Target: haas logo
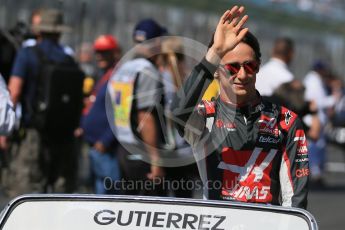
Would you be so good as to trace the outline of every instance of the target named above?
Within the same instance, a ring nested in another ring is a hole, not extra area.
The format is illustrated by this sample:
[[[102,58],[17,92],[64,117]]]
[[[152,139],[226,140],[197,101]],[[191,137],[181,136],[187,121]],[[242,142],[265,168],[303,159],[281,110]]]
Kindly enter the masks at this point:
[[[260,119],[258,122],[261,124],[264,124],[259,126],[261,127],[259,128],[264,127],[273,129],[275,126],[277,122],[275,118],[268,118],[270,120],[265,120],[267,119],[265,116],[264,119]]]
[[[254,199],[263,201],[267,201],[269,198],[269,194],[270,186],[261,181],[265,174],[264,170],[268,167],[279,150],[271,149],[264,158],[260,164],[256,164],[256,163],[263,151],[263,148],[255,148],[251,154],[250,157],[244,166],[240,165],[227,163],[223,161],[219,162],[218,168],[232,172],[238,174],[236,178],[236,185],[227,191],[222,191],[223,195],[228,194],[228,196],[241,200],[245,198],[247,200]]]
[[[277,120],[275,118],[265,117],[267,116],[262,116],[260,120],[257,122],[260,124],[259,127],[259,132],[266,133],[271,134],[269,135],[274,135],[276,137],[280,136],[279,135],[279,131],[277,123]]]

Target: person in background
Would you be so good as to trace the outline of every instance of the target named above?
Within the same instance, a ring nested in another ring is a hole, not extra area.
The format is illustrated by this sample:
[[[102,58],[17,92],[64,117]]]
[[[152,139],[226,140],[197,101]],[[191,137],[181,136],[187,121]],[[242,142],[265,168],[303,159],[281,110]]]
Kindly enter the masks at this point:
[[[7,84],[9,79],[15,58],[17,52],[20,47],[20,45],[24,38],[28,27],[25,23],[19,21],[16,24],[13,28],[9,29],[0,28],[0,73]]]
[[[298,80],[292,80],[294,81],[284,83],[277,88],[274,92],[272,96],[267,99],[275,103],[280,104],[290,109],[298,114],[299,118],[301,116],[304,129],[306,132],[306,137],[311,141],[316,141],[319,139],[321,130],[321,122],[318,115],[318,110],[317,105],[315,101],[311,101],[303,100],[305,92],[305,88],[302,82]],[[306,117],[306,116],[310,117],[311,123],[307,125],[302,118]]]
[[[342,148],[345,148],[345,91],[344,84],[343,80],[333,74],[333,78],[329,84],[329,88],[333,95],[338,95],[335,97],[339,98],[336,104],[327,110],[327,113],[329,120],[325,128],[325,133],[328,141]]]
[[[39,34],[43,31],[39,29],[37,29],[41,23],[42,21],[42,13],[45,13],[46,9],[42,8],[37,8],[39,9],[35,9],[31,14],[30,21],[30,30],[28,34],[27,33],[26,38],[22,43],[22,47],[32,47],[36,45],[42,38],[43,37]],[[72,48],[66,45],[62,45],[63,48],[65,53],[71,56],[75,55],[74,54],[74,52]]]
[[[338,99],[338,95],[330,95],[327,91],[327,84],[330,79],[330,69],[328,65],[324,62],[320,60],[314,62],[311,70],[306,75],[303,82],[306,90],[305,93],[305,100],[315,100],[318,110],[318,115],[320,119],[321,125],[321,131],[320,138],[316,141],[309,141],[310,160],[311,178],[311,186],[321,188],[325,186],[323,178],[324,169],[326,160],[326,139],[324,129],[329,120],[327,114],[327,110],[332,108],[336,103]],[[310,116],[305,119],[306,124],[309,125],[312,123]]]
[[[25,47],[31,47],[36,45],[37,43],[37,39],[40,39],[39,31],[38,31],[34,28],[41,23],[41,14],[43,10],[44,9],[39,8],[34,10],[33,10],[30,16],[30,29],[27,34],[26,39],[22,42],[22,46]]]
[[[162,74],[164,93],[164,110],[166,126],[166,135],[167,150],[164,156],[170,159],[174,159],[175,165],[166,164],[166,179],[172,183],[179,182],[179,186],[170,192],[171,192],[173,196],[183,198],[192,198],[193,194],[193,190],[188,189],[187,182],[194,181],[198,178],[197,169],[195,162],[191,163],[188,160],[193,158],[192,150],[187,142],[183,138],[179,136],[173,121],[172,116],[171,104],[174,96],[179,88],[181,87],[186,77],[185,68],[186,62],[184,53],[183,38],[169,36],[164,38],[162,42],[162,63],[160,67],[160,70]]]
[[[316,102],[312,100],[312,101],[303,100],[305,92],[305,88],[302,82],[298,80],[294,80],[291,82],[284,83],[275,90],[273,95],[267,99],[275,103],[280,104],[290,109],[298,114],[298,116],[302,118],[301,120],[305,131],[307,140],[310,148],[310,143],[317,143],[319,139],[323,134],[321,133],[322,129],[322,125],[319,117],[318,108]],[[316,184],[312,180],[309,184],[309,188],[314,189],[321,184]],[[313,149],[309,149],[309,157],[311,157]],[[310,164],[312,164],[312,159],[309,160]],[[309,158],[304,158],[300,160],[306,160]],[[312,175],[309,176],[312,178]]]
[[[12,132],[15,126],[16,120],[15,111],[14,113],[13,103],[11,102],[9,93],[7,87],[6,83],[1,74],[0,75],[0,141],[5,140],[7,139],[1,137],[3,137],[4,136],[9,136]],[[7,148],[8,148],[7,143],[0,143],[2,147],[2,149],[0,149],[0,178],[2,178],[2,176],[1,176],[3,172],[6,168],[8,163]]]
[[[331,94],[335,96],[338,99],[334,106],[330,108],[327,112],[327,114],[332,125],[337,126],[345,126],[345,89],[343,80],[339,77],[333,74],[333,76],[329,83],[329,87]]]
[[[276,38],[274,45],[271,59],[265,64],[261,68],[257,75],[256,86],[257,90],[259,91],[262,96],[271,96],[276,89],[283,83],[293,81],[294,77],[289,68],[294,56],[294,44],[292,39],[286,37]]]
[[[135,182],[136,185],[143,184],[164,176],[164,170],[160,165],[160,154],[158,149],[162,144],[162,131],[160,127],[160,115],[164,113],[163,108],[163,90],[161,80],[161,76],[157,68],[161,46],[161,40],[159,37],[166,34],[166,29],[161,26],[152,19],[145,19],[138,22],[135,27],[133,33],[133,39],[136,45],[134,48],[135,53],[133,59],[124,61],[111,77],[109,90],[112,100],[112,104],[114,113],[114,121],[117,137],[119,141],[125,148],[121,151],[117,152],[119,157],[121,167],[123,174],[123,179],[128,182]],[[136,186],[123,192],[127,195],[153,195],[157,196],[165,194],[161,185],[157,184],[157,186],[151,187],[140,187]]]
[[[63,135],[55,133],[43,133],[35,126],[33,118],[36,114],[32,112],[33,106],[36,102],[37,89],[39,82],[37,78],[41,74],[42,63],[37,53],[43,54],[48,60],[59,63],[69,60],[74,63],[72,58],[65,50],[59,42],[62,33],[72,30],[63,23],[63,13],[55,9],[46,9],[41,11],[40,15],[41,19],[40,23],[33,25],[33,29],[39,33],[39,39],[37,39],[37,45],[33,47],[24,47],[20,49],[16,57],[9,83],[9,89],[12,100],[15,106],[20,102],[23,106],[23,113],[21,125],[25,131],[18,143],[13,143],[11,156],[12,156],[10,168],[9,193],[10,197],[25,193],[40,192],[51,192],[56,191],[67,192],[74,192],[76,183],[77,159],[74,147],[73,127],[67,127]],[[67,114],[70,111],[63,111]]]
[[[96,66],[94,58],[94,51],[93,44],[88,42],[83,42],[80,46],[78,51],[77,54],[77,58],[81,68],[85,73],[86,76],[84,80],[83,88],[84,96],[90,96],[91,93],[96,81],[98,76],[96,76]]]
[[[13,104],[10,99],[10,96],[5,82],[1,74],[0,75],[0,136],[6,136],[10,135],[13,129],[16,122],[16,119]]]
[[[117,145],[119,145],[109,125],[106,113],[106,94],[108,81],[121,55],[121,51],[117,39],[111,35],[101,35],[94,41],[93,48],[95,52],[97,67],[99,68],[101,75],[90,96],[88,97],[86,105],[83,112],[83,116],[81,122],[81,128],[76,133],[77,136],[83,135],[84,139],[90,146],[89,153],[89,158],[91,177],[95,194],[109,194],[117,192],[113,189],[105,189],[110,186],[103,184],[106,182],[105,178],[111,178],[113,182],[120,180],[120,170],[118,160],[115,152]]]

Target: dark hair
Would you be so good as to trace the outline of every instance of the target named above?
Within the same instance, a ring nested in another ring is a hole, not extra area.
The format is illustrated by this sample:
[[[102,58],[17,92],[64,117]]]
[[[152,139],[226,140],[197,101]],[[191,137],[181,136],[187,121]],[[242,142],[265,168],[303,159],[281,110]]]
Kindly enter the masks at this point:
[[[261,59],[261,54],[260,47],[259,43],[257,39],[252,33],[248,31],[244,37],[241,42],[245,43],[253,49],[255,54],[255,57],[260,63]],[[213,45],[214,41],[214,32],[211,39],[211,40],[208,45],[208,49]]]
[[[288,37],[280,37],[276,39],[274,43],[273,54],[276,55],[286,57],[290,52],[294,50],[294,43],[292,39]]]

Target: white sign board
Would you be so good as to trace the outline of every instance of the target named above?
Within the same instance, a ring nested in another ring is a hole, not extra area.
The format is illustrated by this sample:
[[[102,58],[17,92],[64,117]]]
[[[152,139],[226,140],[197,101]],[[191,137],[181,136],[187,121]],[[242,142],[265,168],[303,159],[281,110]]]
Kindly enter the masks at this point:
[[[254,229],[258,230],[262,229],[269,230],[307,230],[312,229],[308,220],[299,213],[294,213],[280,212],[276,210],[232,206],[216,205],[206,205],[202,203],[194,202],[169,201],[169,202],[152,201],[120,200],[116,201],[106,200],[41,200],[39,201],[28,201],[20,203],[13,209],[8,217],[4,222],[2,229],[5,230],[73,230],[106,230],[125,229],[129,230],[162,229],[194,229],[213,230],[230,229],[235,230]]]

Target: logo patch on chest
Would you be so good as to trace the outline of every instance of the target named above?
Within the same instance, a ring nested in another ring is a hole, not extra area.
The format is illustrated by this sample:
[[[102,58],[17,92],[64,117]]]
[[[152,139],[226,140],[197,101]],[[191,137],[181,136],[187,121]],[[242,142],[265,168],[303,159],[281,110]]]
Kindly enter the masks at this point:
[[[275,138],[270,136],[260,136],[259,138],[259,142],[262,143],[277,144],[279,142],[279,138]]]
[[[262,115],[259,120],[258,122],[259,124],[259,133],[262,133],[271,135],[275,137],[279,137],[280,133],[280,131],[278,128],[278,126],[276,118],[268,117],[264,115]]]
[[[235,122],[228,122],[224,121],[221,119],[217,119],[215,123],[216,127],[219,128],[224,128],[228,130],[229,131],[236,131],[236,126]]]
[[[285,124],[288,125],[290,124],[290,121],[293,117],[290,111],[289,110],[285,112]]]

